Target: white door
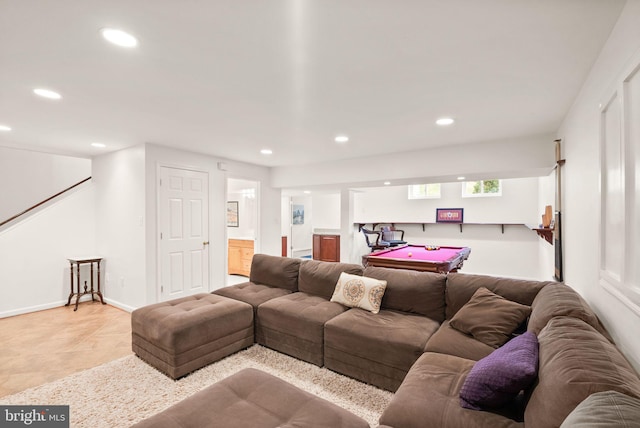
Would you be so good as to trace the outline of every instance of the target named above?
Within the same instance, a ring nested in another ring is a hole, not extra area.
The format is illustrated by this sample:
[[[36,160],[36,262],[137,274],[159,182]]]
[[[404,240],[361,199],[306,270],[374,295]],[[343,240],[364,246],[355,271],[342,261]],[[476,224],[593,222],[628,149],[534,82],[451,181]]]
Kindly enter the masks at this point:
[[[159,192],[160,256],[160,301],[172,299],[209,291],[209,253],[208,216],[208,173],[167,167],[161,167]]]

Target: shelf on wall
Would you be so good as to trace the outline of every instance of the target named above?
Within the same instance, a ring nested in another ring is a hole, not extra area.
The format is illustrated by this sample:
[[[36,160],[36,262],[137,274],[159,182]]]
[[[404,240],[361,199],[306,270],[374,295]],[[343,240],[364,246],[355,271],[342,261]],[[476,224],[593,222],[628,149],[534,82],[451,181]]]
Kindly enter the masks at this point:
[[[358,225],[358,229],[359,233],[367,224],[372,224],[372,231],[379,225],[390,225],[394,228],[398,225],[421,225],[423,232],[426,231],[426,226],[428,225],[455,224],[459,225],[460,232],[462,233],[464,225],[497,226],[501,226],[501,230],[504,235],[505,226],[527,226],[523,223],[504,223],[500,222],[496,223],[471,223],[467,222],[461,223],[432,222],[366,222],[364,223],[360,222],[356,222],[355,225]]]
[[[546,240],[549,244],[553,245],[553,240],[554,228],[542,228],[530,227],[531,230],[536,231],[537,234],[542,238]]]

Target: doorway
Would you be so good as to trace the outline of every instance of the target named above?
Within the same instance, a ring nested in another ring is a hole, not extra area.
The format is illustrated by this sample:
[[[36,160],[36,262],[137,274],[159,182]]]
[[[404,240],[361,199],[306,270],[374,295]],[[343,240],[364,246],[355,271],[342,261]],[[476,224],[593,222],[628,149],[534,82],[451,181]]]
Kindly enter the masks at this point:
[[[229,178],[227,184],[227,285],[248,281],[253,254],[258,253],[260,248],[259,237],[259,182],[245,179]]]
[[[288,214],[288,218],[290,222],[290,256],[294,258],[312,258],[312,244],[313,240],[312,197],[304,195],[303,196],[291,196],[289,204],[290,206]]]

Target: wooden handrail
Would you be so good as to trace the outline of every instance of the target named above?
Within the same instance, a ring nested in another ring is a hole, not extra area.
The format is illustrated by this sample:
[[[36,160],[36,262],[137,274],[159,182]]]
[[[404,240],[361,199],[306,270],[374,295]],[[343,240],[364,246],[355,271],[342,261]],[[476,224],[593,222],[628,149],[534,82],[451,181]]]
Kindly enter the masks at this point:
[[[88,181],[93,177],[89,177],[67,188],[44,200],[19,213],[0,223],[0,227],[35,209],[44,204],[59,196]]]

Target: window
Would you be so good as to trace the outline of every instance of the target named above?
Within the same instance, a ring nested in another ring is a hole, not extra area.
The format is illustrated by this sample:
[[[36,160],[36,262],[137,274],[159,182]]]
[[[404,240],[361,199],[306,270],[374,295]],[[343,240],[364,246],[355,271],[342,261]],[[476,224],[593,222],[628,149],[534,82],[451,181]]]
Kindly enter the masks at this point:
[[[408,199],[420,199],[441,198],[441,187],[440,183],[433,183],[429,184],[409,185],[408,188]]]
[[[485,180],[469,182],[463,182],[462,191],[462,197],[472,197],[495,196],[501,196],[502,192],[501,180],[495,179],[490,180]]]

